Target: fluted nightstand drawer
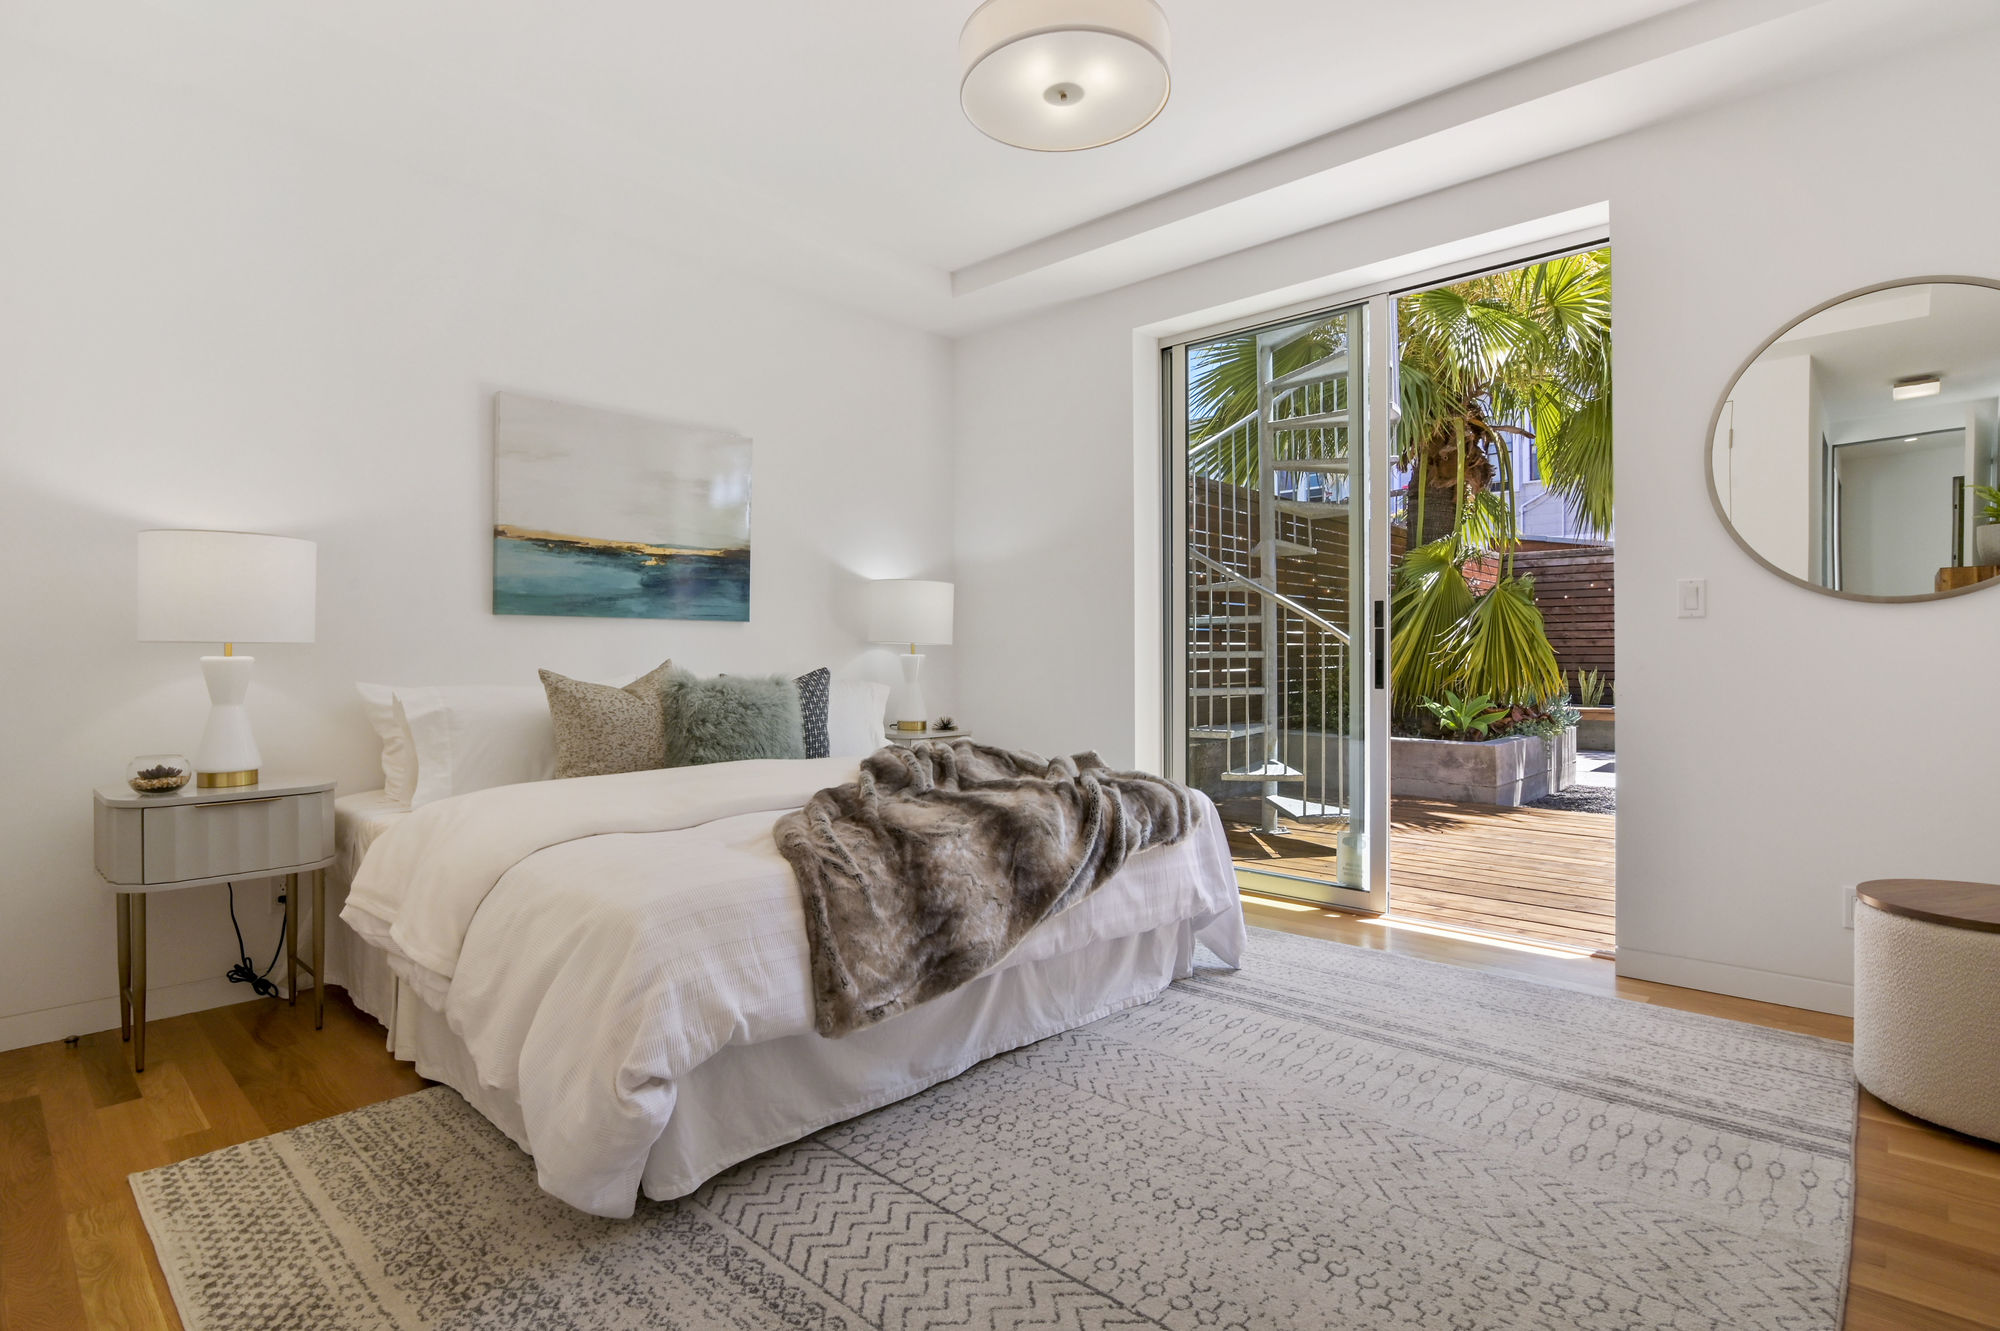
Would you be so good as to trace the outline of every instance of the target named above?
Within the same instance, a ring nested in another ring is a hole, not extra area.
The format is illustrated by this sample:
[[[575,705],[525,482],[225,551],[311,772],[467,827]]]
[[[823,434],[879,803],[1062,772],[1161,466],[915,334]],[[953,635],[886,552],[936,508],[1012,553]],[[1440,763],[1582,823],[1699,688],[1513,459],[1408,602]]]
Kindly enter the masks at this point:
[[[96,864],[104,879],[122,890],[137,891],[279,875],[321,865],[333,857],[334,783],[273,777],[256,787],[208,790],[191,787],[170,794],[141,796],[109,786],[94,792]]]
[[[142,810],[144,881],[150,884],[274,871],[281,867],[311,863],[332,855],[333,799],[329,793],[270,797]]]

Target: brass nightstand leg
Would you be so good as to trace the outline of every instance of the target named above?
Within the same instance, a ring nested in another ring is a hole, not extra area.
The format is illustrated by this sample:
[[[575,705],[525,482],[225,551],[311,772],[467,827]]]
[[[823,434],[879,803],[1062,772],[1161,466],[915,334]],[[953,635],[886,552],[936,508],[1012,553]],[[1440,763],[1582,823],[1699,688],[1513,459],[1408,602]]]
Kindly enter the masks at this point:
[[[131,986],[130,999],[132,1010],[134,1072],[142,1072],[145,1068],[147,959],[146,922],[147,918],[146,893],[128,894],[131,914],[130,933]]]
[[[117,921],[117,950],[121,1037],[127,1043],[132,1039],[131,978],[130,894],[118,893],[114,895]]]
[[[326,873],[324,868],[312,871],[314,911],[311,970],[315,986],[315,1030],[323,1030],[326,983],[325,977],[326,885]]]
[[[300,877],[294,873],[283,876],[286,898],[285,921],[287,966],[287,984],[288,1004],[296,1006],[298,947],[298,896]]]

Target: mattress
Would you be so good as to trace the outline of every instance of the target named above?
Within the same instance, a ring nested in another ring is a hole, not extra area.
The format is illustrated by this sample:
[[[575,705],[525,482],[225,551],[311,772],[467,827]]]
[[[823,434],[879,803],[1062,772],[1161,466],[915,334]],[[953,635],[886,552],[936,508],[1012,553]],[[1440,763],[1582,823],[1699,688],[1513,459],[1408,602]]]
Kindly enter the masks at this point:
[[[327,957],[329,982],[343,987],[356,1005],[392,1030],[397,996],[396,980],[383,953],[365,944],[339,916],[355,873],[374,842],[412,812],[407,804],[390,798],[383,789],[338,797],[335,802],[335,862],[328,872]]]

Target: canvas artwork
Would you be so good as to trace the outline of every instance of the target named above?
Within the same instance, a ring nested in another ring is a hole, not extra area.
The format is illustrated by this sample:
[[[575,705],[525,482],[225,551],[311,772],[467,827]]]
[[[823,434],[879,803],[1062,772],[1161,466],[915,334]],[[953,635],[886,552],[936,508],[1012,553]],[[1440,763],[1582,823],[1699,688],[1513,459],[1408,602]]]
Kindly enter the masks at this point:
[[[727,430],[664,421],[507,393],[495,394],[493,612],[500,614],[747,621],[749,617],[751,441]]]

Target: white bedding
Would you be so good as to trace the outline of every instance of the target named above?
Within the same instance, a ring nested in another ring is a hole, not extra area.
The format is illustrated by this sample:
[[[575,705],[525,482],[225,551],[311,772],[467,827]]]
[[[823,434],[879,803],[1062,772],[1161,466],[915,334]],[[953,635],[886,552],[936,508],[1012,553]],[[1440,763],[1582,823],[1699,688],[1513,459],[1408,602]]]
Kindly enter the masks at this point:
[[[796,883],[770,836],[775,820],[819,789],[852,777],[854,759],[723,764],[495,788],[430,804],[397,821],[365,857],[341,915],[448,1024],[494,1099],[519,1105],[518,1139],[534,1154],[543,1188],[589,1212],[629,1216],[642,1181],[658,1196],[646,1162],[674,1114],[681,1081],[725,1049],[814,1036],[805,924]],[[1220,821],[1206,801],[1203,825],[1181,845],[1144,851],[1092,897],[1036,930],[990,976],[1179,925],[1232,964],[1241,948],[1242,918]],[[953,1058],[961,1050],[938,1050],[925,1064],[954,1070],[1000,1046]],[[897,1018],[876,1029],[892,1040]]]

